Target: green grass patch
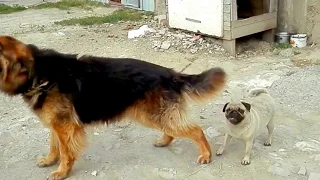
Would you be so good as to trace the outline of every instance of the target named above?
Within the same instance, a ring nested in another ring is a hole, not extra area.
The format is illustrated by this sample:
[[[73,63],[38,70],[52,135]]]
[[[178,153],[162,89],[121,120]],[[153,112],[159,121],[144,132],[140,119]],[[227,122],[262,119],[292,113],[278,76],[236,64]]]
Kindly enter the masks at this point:
[[[292,45],[288,42],[286,43],[278,43],[274,46],[279,49],[283,49],[292,48]]]
[[[32,7],[34,9],[40,9],[53,8],[57,8],[63,10],[67,10],[71,8],[71,7],[75,7],[87,9],[91,9],[91,7],[107,7],[110,5],[104,3],[87,0],[61,0],[61,1],[54,3],[50,2],[37,5]]]
[[[8,14],[22,11],[28,9],[26,8],[25,7],[16,5],[12,6],[7,5],[3,4],[0,4],[0,14]]]
[[[121,21],[138,21],[142,20],[145,16],[148,16],[145,13],[130,9],[121,9],[113,12],[112,14],[103,16],[97,16],[81,18],[74,18],[66,20],[58,21],[60,22],[55,22],[55,24],[66,26],[71,25],[77,25],[77,24],[86,26],[91,25],[97,24],[112,23],[112,24],[117,23]]]
[[[87,9],[92,9],[92,7],[109,7],[109,5],[104,3],[87,0],[62,0],[60,1],[55,3],[51,2],[44,3],[37,5],[28,7],[31,9],[38,9],[57,8],[63,10],[67,10],[71,8],[72,7]],[[8,14],[23,11],[27,9],[29,9],[25,7],[16,5],[12,6],[7,5],[3,4],[0,4],[0,14]]]

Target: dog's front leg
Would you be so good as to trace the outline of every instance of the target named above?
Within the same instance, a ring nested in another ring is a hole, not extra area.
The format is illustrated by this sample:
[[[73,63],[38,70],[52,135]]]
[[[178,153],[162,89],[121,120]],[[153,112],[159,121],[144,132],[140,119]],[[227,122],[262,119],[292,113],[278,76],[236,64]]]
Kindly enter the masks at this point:
[[[57,137],[54,133],[53,130],[51,130],[50,135],[50,148],[49,152],[46,157],[42,157],[38,159],[37,165],[40,167],[47,167],[56,164],[59,158],[59,153],[60,155],[59,148],[59,142]]]
[[[224,142],[223,143],[217,151],[216,154],[218,156],[222,155],[225,150],[225,149],[232,137],[227,133],[225,133],[224,140]]]
[[[253,145],[253,139],[250,139],[246,141],[246,145],[245,154],[243,160],[241,162],[242,165],[249,165],[250,163],[250,157]]]
[[[60,157],[61,161],[57,170],[53,172],[49,175],[47,179],[52,180],[58,180],[65,179],[68,175],[72,168],[75,161],[80,155],[86,143],[85,142],[86,138],[85,137],[85,133],[84,128],[71,122],[61,122],[52,126],[52,128],[59,141],[59,145]]]

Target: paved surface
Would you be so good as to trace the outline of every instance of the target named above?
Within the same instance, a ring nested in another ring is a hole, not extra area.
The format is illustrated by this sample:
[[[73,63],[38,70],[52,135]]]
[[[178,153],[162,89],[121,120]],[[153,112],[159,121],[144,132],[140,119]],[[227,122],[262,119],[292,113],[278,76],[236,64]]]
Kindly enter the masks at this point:
[[[255,85],[272,85],[270,91],[277,100],[279,108],[277,112],[273,145],[265,148],[262,143],[266,137],[266,131],[255,141],[253,149],[252,164],[244,167],[240,162],[243,156],[244,146],[242,141],[232,140],[224,155],[220,157],[213,156],[213,162],[207,165],[196,165],[198,150],[194,144],[184,139],[178,139],[170,146],[166,148],[156,148],[152,146],[153,141],[162,135],[158,132],[132,123],[124,123],[103,127],[94,128],[88,131],[90,144],[81,158],[77,161],[69,179],[86,180],[119,179],[125,180],[138,179],[158,180],[163,179],[195,179],[204,180],[208,179],[269,180],[306,180],[310,173],[320,173],[319,161],[320,153],[319,130],[319,108],[313,108],[312,103],[299,104],[295,101],[302,101],[306,95],[313,94],[314,104],[320,101],[319,83],[313,80],[308,81],[308,77],[319,77],[319,67],[313,68],[296,67],[290,58],[268,53],[249,57],[241,60],[233,59],[227,56],[204,53],[193,54],[176,52],[170,49],[163,52],[156,52],[152,47],[154,39],[142,38],[127,40],[127,32],[122,25],[106,25],[95,27],[63,27],[51,25],[53,21],[74,16],[83,16],[92,15],[92,13],[77,9],[71,11],[71,15],[64,17],[66,11],[53,10],[27,11],[10,15],[0,15],[0,24],[6,23],[5,28],[0,27],[0,34],[13,34],[22,41],[56,49],[65,52],[73,52],[115,57],[134,57],[175,69],[180,72],[183,68],[185,73],[198,73],[210,67],[219,66],[225,68],[229,76],[229,85],[226,92],[204,104],[190,104],[189,117],[200,124],[203,128],[214,152],[221,145],[223,138],[223,120],[222,107],[228,101],[230,96],[227,92],[235,86],[246,88]],[[11,98],[0,94],[0,180],[26,180],[43,179],[58,166],[39,168],[35,165],[36,157],[48,152],[48,130],[44,129],[37,119],[29,110],[19,97]],[[293,84],[302,81],[299,91]],[[21,29],[20,22],[28,25]],[[109,37],[117,33],[118,38]],[[301,120],[301,113],[305,114],[305,118]],[[97,171],[97,177],[90,174]],[[33,26],[42,25],[40,29]],[[316,48],[311,51],[320,52]],[[33,18],[39,18],[36,22]]]
[[[0,4],[15,5],[17,4],[23,6],[29,6],[39,4],[45,2],[57,2],[57,0],[43,0],[45,1],[41,0],[0,0]]]

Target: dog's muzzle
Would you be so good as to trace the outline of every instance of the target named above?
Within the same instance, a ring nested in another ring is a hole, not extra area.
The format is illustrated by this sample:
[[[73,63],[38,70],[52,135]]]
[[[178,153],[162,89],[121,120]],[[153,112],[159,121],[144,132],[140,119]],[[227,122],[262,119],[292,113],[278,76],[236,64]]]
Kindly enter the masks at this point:
[[[226,118],[227,118],[229,122],[235,125],[239,124],[244,118],[240,113],[234,110],[232,111],[227,114],[226,113]]]

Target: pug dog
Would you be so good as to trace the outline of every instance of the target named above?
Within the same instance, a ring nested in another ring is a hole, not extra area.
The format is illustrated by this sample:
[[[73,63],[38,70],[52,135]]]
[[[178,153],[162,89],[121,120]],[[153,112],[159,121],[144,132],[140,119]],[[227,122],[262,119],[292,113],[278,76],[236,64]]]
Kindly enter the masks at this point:
[[[253,144],[253,140],[262,132],[263,128],[267,127],[268,133],[268,137],[263,145],[267,146],[271,146],[272,136],[274,128],[274,120],[273,120],[275,112],[275,101],[267,91],[265,88],[252,88],[248,93],[248,97],[237,100],[232,100],[224,105],[223,110],[226,119],[225,124],[225,128],[226,132],[223,143],[217,151],[215,155],[222,155],[227,145],[232,137],[235,138],[244,140],[246,144],[245,152],[244,153],[244,157],[241,162],[242,165],[250,165],[250,157]]]

